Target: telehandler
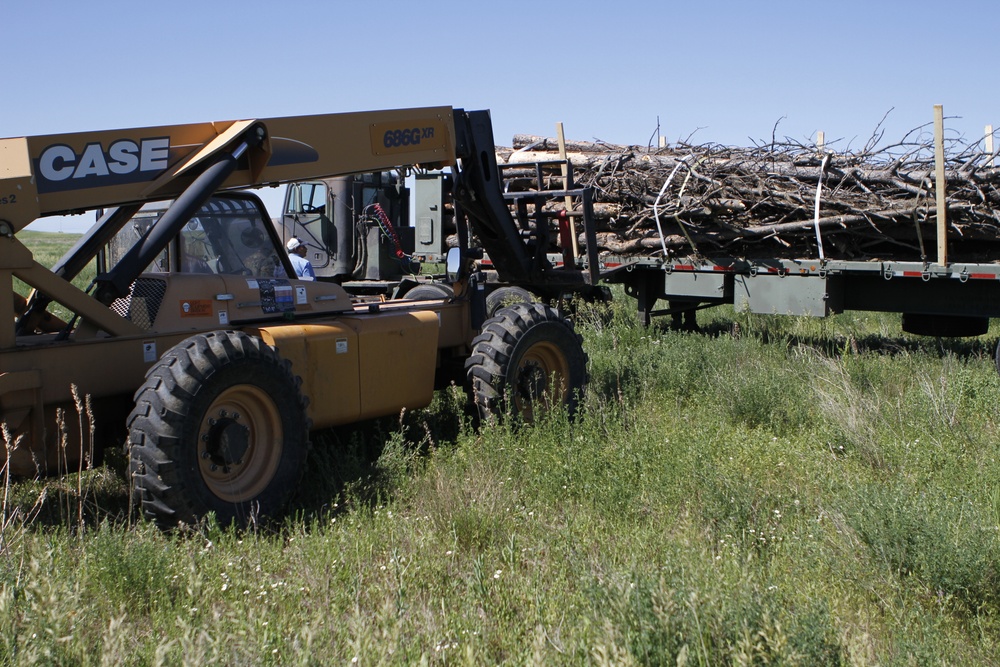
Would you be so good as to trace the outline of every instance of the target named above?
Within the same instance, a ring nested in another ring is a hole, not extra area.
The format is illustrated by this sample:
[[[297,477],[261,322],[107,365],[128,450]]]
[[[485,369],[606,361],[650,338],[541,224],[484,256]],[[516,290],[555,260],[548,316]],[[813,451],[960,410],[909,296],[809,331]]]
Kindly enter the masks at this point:
[[[435,388],[455,382],[466,386],[480,410],[513,412],[530,421],[539,407],[558,401],[572,411],[586,382],[586,356],[573,325],[555,309],[539,303],[513,305],[485,321],[485,301],[473,261],[485,250],[504,281],[554,298],[571,291],[597,290],[596,257],[590,271],[552,265],[545,256],[552,243],[548,221],[514,220],[500,186],[489,112],[432,107],[408,109],[232,121],[0,139],[0,287],[14,296],[0,300],[0,402],[9,472],[24,476],[47,474],[99,454],[92,449],[128,439],[131,482],[142,513],[164,527],[195,521],[213,511],[221,523],[245,523],[251,516],[279,514],[300,479],[312,431],[426,406]],[[245,189],[334,176],[379,172],[402,167],[451,171],[460,244],[447,258],[454,296],[430,301],[357,302],[338,283],[299,281],[259,198]],[[17,234],[38,217],[91,210],[102,212],[98,220],[54,267],[41,266]],[[74,401],[87,396],[94,421],[76,428]],[[83,290],[71,282],[96,260],[97,275]],[[15,290],[15,278],[31,288],[26,299]],[[59,427],[58,413],[75,428]],[[469,248],[469,238],[477,238],[483,248]],[[133,241],[112,252],[124,237]],[[151,211],[152,202],[171,202]]]

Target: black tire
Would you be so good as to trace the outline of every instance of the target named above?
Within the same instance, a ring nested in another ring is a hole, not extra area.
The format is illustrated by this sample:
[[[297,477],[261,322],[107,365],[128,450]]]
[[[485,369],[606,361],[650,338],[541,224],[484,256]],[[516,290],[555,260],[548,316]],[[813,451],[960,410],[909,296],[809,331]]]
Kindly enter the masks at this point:
[[[499,310],[495,316],[484,323],[481,334],[474,339],[472,353],[466,363],[466,370],[472,397],[482,417],[512,413],[527,423],[534,422],[536,407],[552,400],[560,401],[572,416],[587,382],[587,356],[582,346],[582,337],[575,332],[572,324],[551,307],[538,303],[513,305]]]
[[[994,359],[997,372],[1000,373],[1000,340],[998,340]]]
[[[989,318],[970,316],[947,316],[909,313],[903,313],[901,319],[901,328],[906,332],[916,335],[940,337],[970,337],[982,335],[988,332]]]
[[[413,287],[402,296],[403,299],[422,300],[434,300],[445,299],[454,297],[454,291],[450,286],[440,283],[425,283]]]
[[[535,300],[534,296],[526,289],[516,286],[501,286],[490,292],[486,297],[486,314],[487,318],[494,317],[499,310],[503,307],[517,303],[530,303]]]
[[[238,331],[217,331],[192,336],[169,350],[147,373],[145,383],[135,394],[135,406],[129,418],[130,468],[135,499],[143,514],[165,528],[196,521],[213,511],[221,525],[246,525],[252,518],[279,515],[300,480],[308,447],[309,425],[300,388],[301,380],[292,374],[290,364],[259,339]]]

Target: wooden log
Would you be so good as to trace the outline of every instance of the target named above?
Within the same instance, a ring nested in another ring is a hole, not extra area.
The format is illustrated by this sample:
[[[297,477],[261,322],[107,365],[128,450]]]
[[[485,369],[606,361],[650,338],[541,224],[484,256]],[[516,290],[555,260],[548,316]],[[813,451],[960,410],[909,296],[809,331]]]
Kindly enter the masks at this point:
[[[549,138],[536,135],[516,134],[513,138],[512,147],[517,150],[527,149],[537,151],[558,151],[559,138]],[[623,147],[602,142],[592,142],[573,140],[566,140],[565,147],[568,152],[611,152],[620,151]]]
[[[852,164],[850,159],[832,159],[825,170],[818,166],[802,165],[790,160],[775,160],[759,164],[751,163],[742,158],[724,158],[707,157],[697,163],[696,170],[714,174],[744,174],[758,177],[782,177],[815,185],[822,177],[827,182],[840,179],[850,179],[860,182],[909,188],[926,180],[931,170],[921,163],[905,171],[891,165],[880,167],[871,166],[864,168]],[[677,167],[684,155],[665,155],[630,153],[596,153],[570,152],[566,155],[572,162],[579,182],[580,172],[612,167],[627,167],[639,172],[652,171],[664,172],[664,177]],[[983,168],[971,173],[966,173],[954,166],[944,172],[948,185],[958,185],[972,181],[1000,184],[1000,168]],[[536,151],[518,151],[510,155],[507,164],[521,164],[559,159],[555,154]],[[555,173],[557,168],[553,167],[544,173]]]
[[[574,152],[567,151],[567,158],[572,162],[574,170],[599,168],[609,157],[616,154],[605,154]],[[558,160],[558,155],[553,153],[533,151],[516,151],[508,157],[506,164],[519,164]],[[558,174],[558,167],[553,166],[546,171]]]

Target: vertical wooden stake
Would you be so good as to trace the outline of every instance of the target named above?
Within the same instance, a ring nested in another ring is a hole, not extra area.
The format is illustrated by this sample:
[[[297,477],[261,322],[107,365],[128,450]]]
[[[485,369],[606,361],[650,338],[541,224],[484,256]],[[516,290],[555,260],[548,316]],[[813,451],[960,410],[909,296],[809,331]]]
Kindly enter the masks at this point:
[[[823,153],[825,146],[825,132],[821,130],[817,132],[817,137],[816,144],[818,153]]]
[[[667,142],[666,137],[661,135],[659,138],[658,145],[659,148],[664,148],[667,146]]]
[[[947,212],[945,165],[943,138],[944,130],[942,105],[934,105],[935,157],[935,182],[937,221],[938,264],[943,266],[947,265]]]
[[[995,157],[993,157],[994,147],[994,140],[993,136],[994,132],[993,125],[991,124],[985,126],[985,148],[987,155],[991,156],[988,163],[990,167],[995,167]]]
[[[572,241],[572,252],[574,261],[579,254],[577,237],[574,219],[569,216],[572,208],[572,199],[568,194],[565,198],[565,208],[569,222]],[[557,136],[560,160],[567,160],[567,155],[563,123],[557,121]],[[563,179],[563,186],[565,190],[569,190],[568,170],[568,166],[564,163],[561,168]]]

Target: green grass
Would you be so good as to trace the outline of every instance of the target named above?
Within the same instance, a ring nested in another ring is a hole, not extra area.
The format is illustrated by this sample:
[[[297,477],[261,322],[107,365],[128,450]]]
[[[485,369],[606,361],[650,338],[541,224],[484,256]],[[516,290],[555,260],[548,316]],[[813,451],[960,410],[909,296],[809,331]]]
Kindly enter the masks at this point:
[[[0,564],[0,662],[32,664],[386,664],[987,665],[1000,663],[1000,465],[997,460],[999,379],[991,361],[998,331],[980,339],[940,341],[901,335],[897,316],[845,315],[825,320],[754,316],[723,309],[701,313],[702,334],[639,327],[623,298],[610,312],[577,317],[591,360],[591,389],[575,422],[557,414],[528,429],[503,424],[477,432],[467,424],[460,390],[443,392],[427,410],[318,436],[290,517],[279,525],[241,533],[206,524],[166,536],[128,513],[126,484],[112,467],[42,482],[17,482],[5,507]]]
[[[20,231],[17,236],[18,240],[30,249],[36,262],[46,267],[51,267],[55,265],[82,235],[78,234],[29,231]],[[80,274],[73,279],[72,283],[81,289],[87,289],[96,275],[96,262],[91,261]],[[22,281],[14,278],[14,291],[26,297],[31,293],[31,287]],[[57,316],[64,319],[71,316],[70,311],[58,304],[53,304],[49,310]]]

